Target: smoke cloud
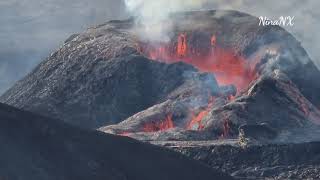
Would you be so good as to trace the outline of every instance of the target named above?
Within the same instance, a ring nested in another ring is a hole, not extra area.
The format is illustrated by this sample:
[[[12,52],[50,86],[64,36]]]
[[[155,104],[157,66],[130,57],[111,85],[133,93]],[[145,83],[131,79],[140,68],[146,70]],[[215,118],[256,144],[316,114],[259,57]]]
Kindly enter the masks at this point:
[[[140,28],[138,33],[142,36],[141,37],[156,41],[165,41],[169,40],[167,36],[171,29],[170,14],[182,11],[186,11],[195,10],[201,9],[207,0],[147,0],[149,1],[143,0],[125,0],[126,6],[130,13],[136,17],[140,27],[143,26],[144,28]],[[165,23],[161,22],[165,21]]]
[[[129,10],[135,13],[145,20],[164,19],[167,18],[170,13],[175,12],[190,10],[201,8],[203,4],[207,2],[206,0],[161,0],[157,1],[153,0],[148,1],[142,0],[125,0],[126,5]]]

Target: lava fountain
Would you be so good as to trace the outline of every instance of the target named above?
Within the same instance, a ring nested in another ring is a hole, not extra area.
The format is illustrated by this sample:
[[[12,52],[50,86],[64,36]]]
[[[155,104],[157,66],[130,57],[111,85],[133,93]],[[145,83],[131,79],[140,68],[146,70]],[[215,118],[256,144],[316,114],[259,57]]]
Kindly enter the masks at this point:
[[[194,32],[192,33],[180,33],[168,43],[163,43],[145,42],[141,43],[140,47],[141,53],[153,60],[169,63],[172,63],[181,61],[192,65],[203,72],[209,72],[214,74],[220,86],[221,85],[234,85],[237,89],[237,93],[247,88],[252,81],[258,77],[255,68],[257,62],[250,61],[239,55],[237,55],[230,49],[220,47],[217,41],[217,37],[214,35],[209,35],[205,33]]]

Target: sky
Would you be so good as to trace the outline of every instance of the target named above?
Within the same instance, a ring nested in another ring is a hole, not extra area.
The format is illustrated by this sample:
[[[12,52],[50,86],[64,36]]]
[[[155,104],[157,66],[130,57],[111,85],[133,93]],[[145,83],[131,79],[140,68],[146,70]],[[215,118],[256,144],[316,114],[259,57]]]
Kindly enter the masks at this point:
[[[34,68],[40,61],[45,59],[50,53],[54,51],[72,34],[80,32],[91,26],[113,19],[123,19],[127,17],[124,2],[117,0],[32,0],[0,0],[0,89],[0,94],[2,93]]]
[[[0,94],[6,90],[29,72],[52,52],[59,48],[62,43],[66,39],[72,34],[80,32],[91,26],[106,22],[112,19],[124,19],[131,15],[132,11],[128,11],[125,2],[121,0],[20,0],[0,0]],[[282,16],[295,16],[295,26],[285,28],[290,32],[300,41],[316,64],[320,67],[320,53],[319,48],[320,36],[318,32],[320,28],[320,11],[318,11],[320,4],[319,0],[261,0],[188,0],[192,5],[191,1],[201,1],[201,6],[197,3],[195,9],[230,9],[239,10],[257,16],[265,16],[275,18]],[[162,8],[166,10],[169,3],[158,3],[167,1],[174,5],[173,1],[182,2],[181,0],[125,0],[131,3],[137,1],[141,3],[156,4],[166,4]]]

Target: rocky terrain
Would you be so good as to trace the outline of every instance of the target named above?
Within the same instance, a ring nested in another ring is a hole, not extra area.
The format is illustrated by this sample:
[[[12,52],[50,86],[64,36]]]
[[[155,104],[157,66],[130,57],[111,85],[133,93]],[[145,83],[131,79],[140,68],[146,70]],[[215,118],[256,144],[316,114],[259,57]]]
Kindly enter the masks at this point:
[[[189,180],[200,179],[233,179],[230,177],[217,171],[213,170],[202,164],[193,160],[188,159],[177,153],[165,149],[124,137],[109,135],[96,131],[89,131],[80,129],[66,124],[60,121],[47,118],[17,109],[6,105],[0,104],[0,179],[9,180],[66,180],[81,179],[86,180],[90,179],[95,180],[107,179],[114,180],[139,180],[143,179],[147,180],[152,179],[156,180],[171,179],[185,179]]]
[[[256,146],[256,145],[245,148],[239,147],[236,141],[226,140],[219,141],[214,141],[210,142],[206,141],[202,142],[197,141],[195,142],[165,142],[157,141],[152,143],[169,148],[205,163],[214,168],[219,168],[235,177],[239,179],[319,179],[320,165],[320,142],[314,142],[295,144],[272,144]]]

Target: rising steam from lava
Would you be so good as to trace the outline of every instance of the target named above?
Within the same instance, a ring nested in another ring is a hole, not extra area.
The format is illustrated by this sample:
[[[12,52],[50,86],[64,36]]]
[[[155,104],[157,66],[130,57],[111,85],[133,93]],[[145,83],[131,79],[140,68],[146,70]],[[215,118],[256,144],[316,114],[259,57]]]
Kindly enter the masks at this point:
[[[149,40],[158,41],[164,42],[169,40],[168,33],[172,32],[172,28],[170,20],[170,15],[173,13],[180,12],[184,11],[197,10],[201,9],[207,0],[147,0],[149,1],[143,0],[125,0],[126,6],[129,12],[135,16],[139,27],[143,26],[144,28],[139,28],[141,36]],[[167,23],[161,23],[165,21]]]

